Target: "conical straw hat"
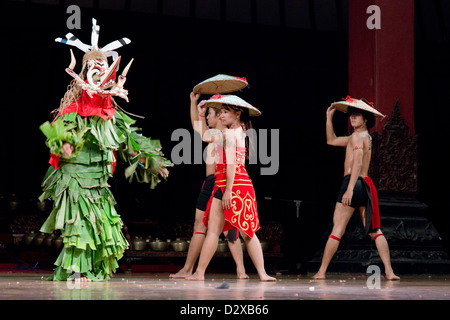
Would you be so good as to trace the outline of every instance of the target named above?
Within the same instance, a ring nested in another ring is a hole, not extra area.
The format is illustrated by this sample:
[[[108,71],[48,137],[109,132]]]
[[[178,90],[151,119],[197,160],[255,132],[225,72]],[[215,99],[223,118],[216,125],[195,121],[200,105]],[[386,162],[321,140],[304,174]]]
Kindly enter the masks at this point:
[[[243,89],[248,86],[248,81],[244,78],[237,77],[221,74],[219,74],[202,82],[198,84],[193,88],[193,92],[197,93],[206,94],[228,93],[238,91]]]
[[[261,111],[251,105],[241,98],[237,96],[233,95],[223,95],[217,94],[213,96],[208,100],[207,101],[207,106],[215,107],[216,108],[220,108],[222,104],[227,104],[231,105],[245,108],[249,109],[249,115],[252,116],[257,116],[261,115]]]
[[[383,118],[386,117],[373,107],[373,103],[369,102],[370,103],[367,103],[360,99],[351,98],[350,96],[346,96],[345,100],[332,103],[331,106],[333,106],[338,110],[342,112],[347,113],[348,109],[348,107],[352,107],[363,110],[373,113],[375,117]]]

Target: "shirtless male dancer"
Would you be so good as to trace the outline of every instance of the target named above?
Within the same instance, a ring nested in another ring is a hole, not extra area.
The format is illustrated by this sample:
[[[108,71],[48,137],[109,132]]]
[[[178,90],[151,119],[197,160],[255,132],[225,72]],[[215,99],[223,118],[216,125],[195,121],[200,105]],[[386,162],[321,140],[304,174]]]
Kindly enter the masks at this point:
[[[373,126],[375,122],[374,114],[365,110],[349,107],[348,112],[351,125],[354,131],[350,136],[340,137],[336,137],[333,125],[333,118],[336,108],[332,105],[327,110],[326,130],[327,144],[346,148],[346,152],[344,164],[344,181],[335,208],[333,219],[333,228],[325,247],[321,265],[318,271],[313,277],[313,279],[325,279],[327,268],[332,258],[336,252],[347,225],[356,208],[358,210],[362,221],[370,237],[374,240],[381,259],[385,268],[386,278],[389,280],[399,280],[400,278],[395,275],[391,266],[389,249],[387,241],[383,235],[378,225],[373,224],[368,227],[366,218],[368,197],[365,179],[367,179],[371,156],[372,139],[368,131]],[[368,220],[370,224],[372,220]]]
[[[206,178],[201,190],[197,201],[193,235],[191,239],[185,264],[182,269],[175,274],[168,275],[171,278],[183,279],[192,275],[194,265],[198,258],[204,242],[207,230],[203,222],[203,219],[207,204],[211,196],[213,190],[215,179],[216,158],[215,153],[216,149],[216,145],[210,137],[221,134],[225,127],[220,120],[220,110],[209,108],[206,119],[209,127],[208,134],[204,134],[203,141],[208,143],[207,147],[206,164]],[[237,279],[247,279],[250,277],[246,274],[243,259],[242,245],[236,230],[231,230],[224,233],[227,239],[229,248],[236,264]],[[197,107],[197,103],[201,93],[191,92],[190,96],[191,104],[191,120],[194,130],[200,133],[203,131],[198,127],[201,123]]]

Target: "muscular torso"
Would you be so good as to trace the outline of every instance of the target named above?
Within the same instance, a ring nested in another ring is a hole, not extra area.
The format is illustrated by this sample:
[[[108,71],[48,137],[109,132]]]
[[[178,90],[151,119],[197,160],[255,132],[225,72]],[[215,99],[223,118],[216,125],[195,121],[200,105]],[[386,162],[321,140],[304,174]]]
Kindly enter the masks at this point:
[[[361,143],[357,145],[354,144],[354,139],[350,138],[346,147],[346,154],[344,164],[344,176],[351,174],[354,162],[354,154],[355,148],[362,148],[363,152],[361,168],[360,173],[359,171],[358,176],[368,176],[368,172],[371,158],[372,139],[369,133],[366,131],[361,133],[355,132],[351,135],[359,135]]]

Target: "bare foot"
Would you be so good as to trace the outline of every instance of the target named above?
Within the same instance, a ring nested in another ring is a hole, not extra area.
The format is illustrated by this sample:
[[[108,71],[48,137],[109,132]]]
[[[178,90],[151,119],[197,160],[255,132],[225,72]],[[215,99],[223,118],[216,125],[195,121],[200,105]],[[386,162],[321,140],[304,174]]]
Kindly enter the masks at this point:
[[[390,281],[396,281],[400,280],[400,277],[399,277],[393,273],[391,274],[386,274],[386,279]]]
[[[317,280],[325,280],[326,278],[325,274],[323,273],[317,272],[312,278],[312,279]]]
[[[187,277],[192,275],[192,272],[187,272],[182,269],[175,274],[171,274],[170,273],[169,278],[176,279],[183,279]]]
[[[260,277],[260,281],[266,282],[277,281],[276,278],[270,276],[266,274],[261,276]]]
[[[245,269],[244,267],[237,267],[236,271],[237,275],[237,279],[249,279],[249,276],[246,274]]]
[[[86,277],[77,277],[73,279],[75,280],[73,281],[78,282],[92,282],[92,280]]]
[[[192,275],[186,277],[185,280],[194,281],[204,281],[204,275],[202,276],[197,274],[197,272]]]
[[[237,272],[237,279],[249,279],[249,276],[244,272],[245,273],[239,272]]]

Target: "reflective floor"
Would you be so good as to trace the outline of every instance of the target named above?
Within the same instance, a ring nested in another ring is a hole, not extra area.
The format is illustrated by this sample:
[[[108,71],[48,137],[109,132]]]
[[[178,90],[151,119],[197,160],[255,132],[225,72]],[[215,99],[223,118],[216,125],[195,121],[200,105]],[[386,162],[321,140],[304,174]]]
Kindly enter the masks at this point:
[[[159,273],[131,273],[119,274],[109,281],[85,283],[61,282],[54,282],[43,280],[49,273],[0,273],[0,300],[255,300],[408,300],[450,300],[450,275],[402,275],[400,281],[391,282],[384,279],[371,279],[369,275],[355,274],[329,274],[327,279],[315,281],[310,279],[311,275],[306,276],[286,275],[277,275],[277,282],[260,282],[256,275],[251,275],[249,280],[237,280],[234,274],[208,274],[206,280],[202,282],[169,279],[169,274]]]

